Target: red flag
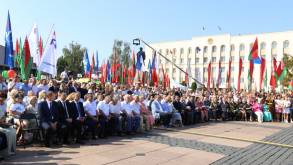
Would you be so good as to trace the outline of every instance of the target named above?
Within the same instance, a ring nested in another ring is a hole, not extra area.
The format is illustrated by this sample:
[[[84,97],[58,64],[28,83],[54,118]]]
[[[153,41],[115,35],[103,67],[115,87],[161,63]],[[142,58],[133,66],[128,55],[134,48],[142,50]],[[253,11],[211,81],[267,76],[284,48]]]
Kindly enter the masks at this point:
[[[29,63],[30,57],[31,57],[30,52],[29,43],[27,37],[25,39],[24,48],[25,58],[24,65],[25,63],[25,68],[27,68]]]
[[[43,41],[40,35],[39,46],[40,56],[40,60],[42,58],[43,50]]]
[[[280,77],[283,71],[283,63],[281,60],[276,71],[277,76]]]
[[[250,65],[250,70],[249,68],[250,74],[249,72],[250,76],[249,74],[250,78],[250,82],[252,82],[252,78],[254,69],[254,64],[252,59],[251,58],[249,65],[250,63],[249,67]]]
[[[251,59],[249,60],[258,58],[258,40],[257,37],[254,43],[250,53],[251,55]]]
[[[217,84],[217,88],[219,88],[220,84],[221,76],[221,61],[219,61],[218,72]]]
[[[231,70],[231,62],[232,64],[231,55],[229,59],[228,71],[227,78],[228,88],[230,88],[230,84]]]
[[[264,79],[264,74],[266,63],[266,62],[265,58],[261,57],[261,66],[260,70],[261,68],[260,73],[260,89],[262,89],[262,83]]]
[[[136,74],[136,70],[135,59],[135,54],[133,49],[132,54],[132,78],[134,79]]]
[[[240,84],[241,78],[242,68],[242,64],[243,62],[241,57],[239,60],[239,68],[238,81],[237,87],[238,93],[240,90]]]
[[[152,69],[152,74],[151,74],[152,76],[152,80],[154,84],[154,86],[156,86],[157,88],[158,84],[158,77],[156,71],[156,69]]]
[[[207,68],[208,72],[208,76],[207,85],[208,91],[210,89],[211,75],[211,62],[209,62],[208,69]]]
[[[274,75],[274,71],[273,73],[272,71],[270,81],[270,85],[272,89],[275,89],[277,84],[276,79]]]
[[[186,67],[185,80],[186,85],[189,84],[188,70]]]
[[[277,62],[275,58],[273,58],[273,67],[275,73],[277,70]]]

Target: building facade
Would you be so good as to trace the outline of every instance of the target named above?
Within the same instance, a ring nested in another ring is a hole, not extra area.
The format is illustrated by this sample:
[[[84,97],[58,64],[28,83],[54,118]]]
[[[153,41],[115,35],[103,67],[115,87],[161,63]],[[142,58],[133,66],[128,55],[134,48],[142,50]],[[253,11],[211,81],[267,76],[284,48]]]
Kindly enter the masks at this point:
[[[256,38],[258,38],[258,54],[266,59],[266,70],[268,79],[267,83],[267,87],[269,87],[269,81],[273,66],[272,63],[274,57],[278,61],[282,60],[284,54],[293,54],[292,50],[293,38],[293,31],[288,31],[282,32],[265,33],[233,36],[229,34],[217,35],[194,37],[190,40],[156,43],[149,44],[167,58],[172,61],[184,70],[184,71],[188,69],[191,76],[195,78],[207,86],[208,72],[208,65],[211,61],[211,82],[217,82],[219,70],[219,61],[221,61],[221,67],[220,69],[221,75],[219,88],[226,88],[227,84],[226,80],[228,71],[229,59],[231,58],[232,63],[231,66],[231,87],[237,87],[239,71],[239,59],[242,58],[243,64],[240,81],[241,89],[247,89],[249,82],[248,77],[249,63],[248,56]],[[159,66],[164,68],[169,77],[178,82],[182,82],[185,78],[185,74],[175,67],[174,65],[158,55],[157,54]],[[255,64],[254,69],[252,83],[252,88],[259,90],[260,88],[260,64]],[[152,59],[153,51],[147,47],[145,48],[147,60]]]

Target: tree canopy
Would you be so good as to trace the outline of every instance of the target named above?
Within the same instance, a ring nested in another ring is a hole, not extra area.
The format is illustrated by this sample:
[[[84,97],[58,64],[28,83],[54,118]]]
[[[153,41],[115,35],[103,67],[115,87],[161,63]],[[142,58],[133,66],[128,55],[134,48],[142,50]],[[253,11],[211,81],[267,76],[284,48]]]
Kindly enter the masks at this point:
[[[67,47],[63,48],[63,55],[58,59],[57,64],[57,72],[59,76],[62,71],[66,70],[73,75],[77,75],[78,73],[82,73],[84,72],[83,65],[83,58],[85,50],[86,49],[79,44],[73,42],[69,44],[69,47]]]

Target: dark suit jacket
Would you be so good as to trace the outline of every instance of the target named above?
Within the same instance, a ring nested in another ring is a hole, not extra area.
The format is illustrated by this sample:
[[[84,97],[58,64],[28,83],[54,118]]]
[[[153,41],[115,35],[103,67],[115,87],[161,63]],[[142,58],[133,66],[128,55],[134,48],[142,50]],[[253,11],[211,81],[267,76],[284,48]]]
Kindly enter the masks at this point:
[[[72,118],[73,116],[73,112],[69,101],[65,101],[65,102],[67,109],[69,117],[68,115],[67,117],[66,110],[63,105],[61,101],[59,99],[57,102],[58,107],[59,117],[60,122],[64,122],[67,120],[65,119]]]
[[[70,107],[73,112],[71,113],[73,114],[72,118],[73,120],[77,120],[77,119],[79,116],[78,110],[75,102],[74,101],[70,103]],[[81,102],[78,102],[78,104],[80,108],[80,115],[81,117],[85,117],[85,113],[83,105]]]
[[[55,122],[59,120],[58,106],[56,102],[54,101],[52,101],[52,107],[51,105],[50,110],[47,102],[48,101],[43,101],[38,104],[38,109],[40,116],[40,121],[43,122],[48,122],[46,123]]]

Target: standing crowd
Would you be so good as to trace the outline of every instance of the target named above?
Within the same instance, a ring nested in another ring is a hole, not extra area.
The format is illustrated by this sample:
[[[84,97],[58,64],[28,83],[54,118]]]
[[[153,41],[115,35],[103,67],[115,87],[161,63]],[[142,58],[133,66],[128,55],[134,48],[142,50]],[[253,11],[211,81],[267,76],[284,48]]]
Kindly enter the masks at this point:
[[[172,89],[165,89],[154,87],[149,87],[138,84],[133,86],[127,85],[120,85],[88,83],[80,83],[65,76],[62,80],[50,79],[48,80],[44,78],[38,82],[33,76],[28,80],[20,81],[19,77],[11,79],[7,82],[0,76],[0,156],[5,157],[15,154],[16,149],[16,145],[22,145],[36,139],[43,141],[45,146],[49,147],[53,145],[65,144],[66,145],[74,143],[83,144],[89,139],[106,138],[109,136],[120,136],[129,135],[152,130],[154,125],[164,127],[179,127],[192,124],[219,120],[223,121],[238,120],[238,121],[277,122],[293,123],[293,104],[291,94],[280,93],[254,92],[236,92],[232,90],[216,90],[184,91],[176,88]]]

